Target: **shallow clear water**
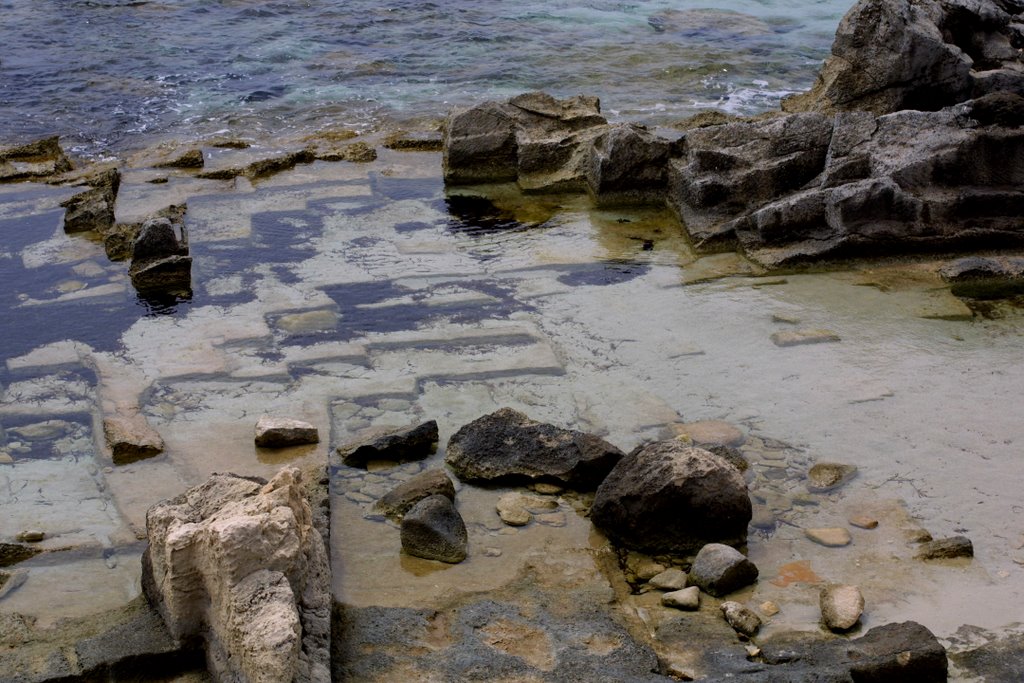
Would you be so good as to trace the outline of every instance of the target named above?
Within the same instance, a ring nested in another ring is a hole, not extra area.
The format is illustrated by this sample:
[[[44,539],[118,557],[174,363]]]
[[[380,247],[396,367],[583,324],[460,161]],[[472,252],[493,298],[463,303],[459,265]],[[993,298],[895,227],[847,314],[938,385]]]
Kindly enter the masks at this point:
[[[0,142],[59,132],[81,153],[96,154],[138,146],[151,135],[190,137],[226,129],[258,136],[338,124],[363,129],[415,119],[442,117],[451,106],[542,88],[558,95],[597,94],[612,117],[661,124],[712,106],[745,114],[774,108],[783,94],[809,87],[849,0],[749,0],[705,3],[698,0],[619,2],[609,0],[499,3],[460,0],[442,3],[309,0],[305,2],[177,0],[7,0],[0,3],[4,49],[0,53]]]

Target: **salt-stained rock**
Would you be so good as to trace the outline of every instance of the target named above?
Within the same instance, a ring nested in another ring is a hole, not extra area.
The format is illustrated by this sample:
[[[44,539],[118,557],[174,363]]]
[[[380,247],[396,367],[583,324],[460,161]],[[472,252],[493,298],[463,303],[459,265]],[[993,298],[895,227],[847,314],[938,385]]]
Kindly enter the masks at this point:
[[[688,577],[687,573],[679,569],[673,568],[669,568],[654,576],[648,581],[648,585],[656,589],[667,591],[677,591],[687,587]]]
[[[264,681],[268,683],[328,683],[330,638],[330,573],[323,538],[314,525],[311,507],[304,496],[299,469],[285,468],[268,483],[232,475],[214,474],[207,482],[148,510],[146,526],[150,544],[144,556],[143,589],[163,618],[172,636],[180,642],[201,639],[206,642],[208,666],[218,681]]]
[[[156,456],[164,450],[164,441],[142,414],[114,415],[104,418],[103,424],[104,434],[115,464],[121,465]]]
[[[364,434],[352,441],[336,448],[346,466],[365,467],[367,462],[374,460],[409,461],[424,459],[434,452],[438,439],[438,425],[434,419],[420,424],[408,427],[376,429]]]
[[[466,424],[450,438],[446,451],[446,463],[463,481],[528,482],[535,480],[556,481],[570,487],[585,490],[596,487],[623,455],[620,450],[596,436],[537,422],[510,408],[505,408]]]
[[[404,551],[413,556],[455,564],[467,558],[468,534],[463,520],[450,499],[442,495],[432,495],[416,503],[406,514],[401,523],[401,542]]]
[[[720,608],[725,619],[733,629],[743,636],[752,637],[757,633],[762,623],[760,617],[750,609],[735,601],[726,601],[721,604]]]
[[[661,598],[661,603],[666,606],[673,607],[684,610],[695,610],[699,609],[700,603],[699,595],[701,591],[695,585],[687,588],[681,589],[663,594]]]
[[[375,508],[390,517],[401,517],[412,507],[421,500],[432,495],[442,495],[454,501],[455,497],[455,489],[452,481],[442,469],[435,468],[424,471],[396,487],[387,493],[376,502]]]
[[[819,595],[819,601],[823,624],[832,631],[845,631],[850,629],[859,621],[864,609],[864,598],[858,587],[851,585],[832,584],[822,588]]]
[[[916,556],[919,559],[929,560],[938,559],[970,558],[974,556],[973,544],[967,537],[961,536],[952,537],[927,541],[921,545]]]
[[[689,583],[698,587],[712,596],[724,596],[756,581],[759,574],[756,565],[733,547],[716,543],[710,543],[701,548],[694,560],[689,575]]]
[[[598,489],[591,511],[591,520],[616,543],[628,548],[655,553],[696,551],[708,543],[740,544],[745,541],[752,510],[746,484],[738,470],[718,455],[671,440],[652,443],[639,448],[620,460]]]
[[[319,442],[319,436],[317,428],[310,423],[296,419],[267,416],[262,416],[255,426],[255,444],[260,447],[271,448],[277,448],[308,444],[314,444]]]

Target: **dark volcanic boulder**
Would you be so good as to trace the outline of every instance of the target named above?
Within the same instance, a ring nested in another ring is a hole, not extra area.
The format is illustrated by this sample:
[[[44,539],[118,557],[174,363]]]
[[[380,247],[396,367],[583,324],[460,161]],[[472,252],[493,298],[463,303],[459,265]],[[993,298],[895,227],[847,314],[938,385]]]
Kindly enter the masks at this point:
[[[459,563],[467,557],[468,534],[463,519],[454,506],[452,500],[443,495],[432,495],[421,500],[408,510],[401,523],[401,542],[404,551],[413,556],[450,563]]]
[[[617,545],[652,553],[693,553],[708,543],[743,544],[752,514],[751,503],[744,480],[735,467],[713,453],[672,440],[652,443],[639,448],[620,460],[598,489],[591,511],[591,520]]]
[[[369,460],[407,461],[424,459],[434,452],[438,441],[438,425],[434,419],[420,424],[408,427],[382,429],[372,431],[355,440],[341,446],[337,450],[346,466],[364,467]]]
[[[596,436],[537,422],[510,408],[504,408],[465,425],[452,436],[447,447],[446,462],[456,475],[467,481],[513,482],[544,481],[557,482],[579,490],[593,490],[623,456],[622,451]]]

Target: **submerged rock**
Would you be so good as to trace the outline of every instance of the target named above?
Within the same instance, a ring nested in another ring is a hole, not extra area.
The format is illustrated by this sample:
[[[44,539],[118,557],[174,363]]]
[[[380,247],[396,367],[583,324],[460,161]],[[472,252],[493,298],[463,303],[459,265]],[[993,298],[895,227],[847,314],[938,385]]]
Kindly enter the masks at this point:
[[[111,451],[113,462],[118,465],[126,464],[153,457],[162,452],[164,448],[164,441],[142,414],[128,415],[114,415],[104,419],[103,428],[106,441]]]
[[[387,493],[376,502],[375,509],[392,518],[401,518],[410,508],[421,500],[432,495],[442,495],[454,501],[455,497],[454,483],[442,469],[434,468],[423,472],[396,487]]]
[[[451,438],[447,446],[446,462],[455,474],[465,481],[504,482],[554,481],[579,490],[593,490],[623,456],[620,450],[596,436],[537,422],[511,408],[504,408],[463,426]]]
[[[72,165],[59,143],[59,136],[53,136],[26,144],[0,148],[0,182],[40,179],[71,171]]]
[[[822,588],[819,595],[819,602],[823,624],[832,631],[846,631],[850,629],[859,621],[864,609],[864,598],[857,586],[832,584]]]
[[[695,558],[689,574],[689,583],[697,587],[712,596],[721,597],[753,583],[758,579],[759,571],[755,564],[733,547],[717,543],[710,543],[701,548]]]
[[[263,416],[258,421],[255,427],[255,446],[267,448],[278,448],[319,443],[319,436],[318,429],[310,423],[301,420],[268,416]]]
[[[598,489],[591,511],[591,520],[615,543],[625,547],[655,553],[682,553],[695,551],[710,543],[742,544],[745,540],[747,527],[752,515],[752,506],[743,477],[735,467],[719,456],[699,448],[688,447],[677,441],[660,441],[642,446],[620,460]]]
[[[813,493],[824,493],[840,487],[855,477],[858,471],[856,466],[841,463],[821,462],[812,466],[808,472],[807,490]]]
[[[975,256],[958,259],[944,266],[940,271],[941,278],[951,284],[951,292],[957,296],[981,299],[994,299],[1015,296],[1024,293],[1024,257],[983,257]]]
[[[932,540],[922,543],[916,555],[917,559],[929,560],[940,559],[970,558],[974,556],[973,545],[968,537],[960,536]]]
[[[353,441],[338,447],[337,451],[345,465],[356,467],[365,467],[366,463],[373,460],[410,461],[424,459],[434,452],[439,438],[437,421],[431,420],[411,427],[389,428],[374,430]]]
[[[43,551],[36,548],[26,546],[19,543],[0,543],[0,567],[8,567],[33,557]],[[24,539],[18,539],[24,542],[31,542]],[[36,540],[43,540],[41,538]]]
[[[464,521],[456,509],[451,499],[442,495],[432,495],[417,502],[405,515],[401,524],[401,541],[403,550],[413,556],[450,563],[459,563],[467,557],[468,535]]]
[[[233,475],[214,474],[207,482],[148,510],[146,521],[149,544],[143,559],[143,590],[157,608],[174,638],[180,641],[205,640],[208,665],[216,680],[235,680],[327,683],[330,679],[330,573],[323,538],[314,525],[311,507],[304,496],[299,469],[286,467],[267,484]]]
[[[443,140],[441,134],[430,131],[416,131],[410,132],[398,131],[385,137],[383,141],[383,147],[390,149],[404,151],[441,151],[443,147]]]

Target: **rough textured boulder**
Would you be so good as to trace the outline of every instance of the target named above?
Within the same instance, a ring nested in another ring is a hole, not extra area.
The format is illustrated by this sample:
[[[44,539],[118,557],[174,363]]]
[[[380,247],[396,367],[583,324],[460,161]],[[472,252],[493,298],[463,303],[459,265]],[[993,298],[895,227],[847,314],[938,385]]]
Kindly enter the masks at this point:
[[[401,525],[401,542],[404,551],[413,556],[450,563],[458,563],[465,559],[467,554],[468,533],[464,522],[451,499],[443,495],[431,495],[417,502],[403,517]]]
[[[712,596],[721,597],[753,583],[760,573],[755,564],[733,547],[717,543],[710,543],[701,548],[693,562],[688,579],[688,583],[699,588]]]
[[[421,500],[432,495],[443,495],[454,502],[455,496],[454,483],[442,469],[430,469],[419,474],[394,488],[378,500],[374,507],[388,516],[400,518],[412,507]]]
[[[267,416],[263,416],[258,421],[255,427],[254,441],[256,446],[268,448],[277,448],[319,443],[319,433],[315,426],[307,422],[295,419]]]
[[[360,438],[338,447],[337,452],[341,455],[344,465],[363,468],[369,460],[382,460],[403,461],[422,460],[434,452],[439,438],[437,421],[431,420],[414,426],[371,431]]]
[[[115,220],[114,208],[120,184],[120,172],[116,169],[109,169],[91,177],[86,181],[90,189],[75,195],[60,204],[65,209],[64,228],[66,232],[71,233],[95,230],[103,232],[111,229]]]
[[[745,542],[747,527],[752,515],[752,508],[746,485],[738,470],[721,457],[699,448],[688,447],[675,440],[656,442],[640,447],[621,459],[598,488],[591,511],[591,519],[613,542],[625,547],[653,553],[687,553],[696,551],[708,543],[741,544]]]
[[[0,181],[28,180],[47,177],[70,171],[73,166],[60,146],[58,137],[54,136],[23,145],[0,148]]]
[[[740,603],[733,601],[725,601],[719,606],[724,618],[733,629],[738,633],[747,637],[754,637],[762,624],[760,617],[751,610]]]
[[[490,482],[516,482],[545,481],[556,482],[581,490],[593,490],[624,455],[620,450],[596,436],[537,422],[510,408],[504,408],[463,426],[449,439],[445,460],[455,474],[465,481]]]
[[[594,138],[589,147],[586,168],[586,180],[592,195],[602,203],[642,203],[661,200],[667,183],[667,166],[671,145],[668,140],[653,134],[642,126],[623,124],[611,126]]]
[[[174,292],[191,290],[191,270],[192,260],[188,253],[188,237],[183,222],[176,222],[169,217],[158,216],[143,223],[132,245],[132,260],[129,272],[133,284],[139,292],[161,291]]]
[[[310,506],[303,494],[299,469],[285,468],[267,484],[233,475],[215,474],[207,482],[171,500],[156,505],[147,512],[148,548],[144,556],[143,589],[163,618],[173,638],[180,642],[205,641],[209,669],[219,681],[260,681],[279,683],[329,682],[330,635],[330,574],[323,538],[313,524]]]
[[[134,242],[139,235],[144,224],[153,219],[166,219],[170,221],[176,233],[183,236],[188,236],[184,224],[184,217],[187,210],[187,205],[181,204],[179,205],[170,205],[149,216],[143,221],[123,223],[117,223],[109,229],[102,232],[104,247],[107,257],[113,261],[129,260],[132,256]],[[186,249],[183,254],[188,254]]]
[[[125,464],[156,456],[164,450],[164,443],[161,437],[141,414],[127,415],[114,415],[104,419],[103,426],[106,441],[111,450],[112,457],[114,464]]]

